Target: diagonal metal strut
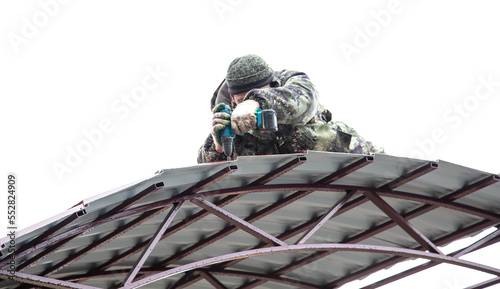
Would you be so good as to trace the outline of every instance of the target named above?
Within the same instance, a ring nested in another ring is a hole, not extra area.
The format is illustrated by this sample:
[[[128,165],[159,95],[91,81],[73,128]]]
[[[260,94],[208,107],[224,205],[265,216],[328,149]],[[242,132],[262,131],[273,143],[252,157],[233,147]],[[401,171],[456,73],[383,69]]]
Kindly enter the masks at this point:
[[[176,203],[166,216],[162,223],[159,227],[157,231],[151,239],[146,249],[142,253],[138,259],[136,263],[132,268],[133,268],[127,276],[124,283],[124,288],[128,288],[127,286],[132,282],[144,264],[146,260],[149,256],[160,240],[162,236],[173,220],[181,207],[182,203]]]
[[[191,202],[195,204],[217,216],[225,220],[233,225],[238,228],[256,237],[272,246],[272,245],[276,244],[282,246],[286,246],[286,243],[260,229],[246,221],[225,210],[202,198],[194,198]]]

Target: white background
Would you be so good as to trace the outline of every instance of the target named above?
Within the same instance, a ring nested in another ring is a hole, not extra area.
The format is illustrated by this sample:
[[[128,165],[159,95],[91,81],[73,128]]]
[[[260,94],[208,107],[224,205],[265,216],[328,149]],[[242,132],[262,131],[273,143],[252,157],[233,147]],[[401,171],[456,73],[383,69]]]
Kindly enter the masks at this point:
[[[209,100],[214,90],[224,77],[228,64],[236,57],[250,53],[259,54],[274,70],[288,69],[305,71],[317,87],[322,102],[333,114],[334,119],[343,121],[391,155],[444,160],[491,173],[499,173],[500,47],[500,5],[495,1],[335,1],[266,1],[262,0],[154,1],[41,1],[1,1],[0,6],[0,58],[1,176],[14,172],[18,175],[19,225],[24,228],[61,212],[86,198],[151,175],[157,170],[195,165],[197,152],[210,130]],[[427,288],[461,288],[493,277],[454,267],[441,266],[385,288],[412,288],[416,283]],[[149,76],[151,69],[160,71],[160,82],[139,100],[127,105],[122,96],[140,91],[145,76],[150,86],[156,83]],[[500,250],[498,246],[467,258],[497,266]],[[498,82],[486,89],[480,78]],[[103,121],[107,123],[99,138],[96,131]],[[6,234],[6,219],[0,223],[0,233]],[[0,216],[6,216],[5,205],[1,205]],[[94,133],[94,144],[85,134]],[[78,149],[85,155],[72,156]],[[355,282],[349,289],[362,286]]]

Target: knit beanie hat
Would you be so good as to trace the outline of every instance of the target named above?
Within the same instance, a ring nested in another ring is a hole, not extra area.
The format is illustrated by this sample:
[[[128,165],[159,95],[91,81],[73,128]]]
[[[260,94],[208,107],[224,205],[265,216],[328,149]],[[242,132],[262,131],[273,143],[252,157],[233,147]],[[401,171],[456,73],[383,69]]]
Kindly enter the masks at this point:
[[[247,55],[245,56],[239,57],[233,60],[229,66],[227,72],[226,80],[228,85],[228,90],[230,94],[236,94],[267,85],[273,80],[273,71],[262,58],[256,55]]]

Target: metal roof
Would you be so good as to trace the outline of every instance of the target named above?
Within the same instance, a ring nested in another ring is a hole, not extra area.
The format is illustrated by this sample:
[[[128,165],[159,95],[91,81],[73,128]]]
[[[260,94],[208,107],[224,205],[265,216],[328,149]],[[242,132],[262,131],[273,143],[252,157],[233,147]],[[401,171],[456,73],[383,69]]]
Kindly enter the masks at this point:
[[[431,261],[421,268],[399,274],[370,286],[374,288],[441,263],[448,263],[492,274],[489,284],[500,283],[500,269],[460,259],[463,255],[500,241],[499,229],[469,247],[447,255],[443,254],[438,247],[500,224],[500,177],[443,161],[434,162],[383,155],[370,156],[336,153],[308,152],[304,154],[240,157],[236,160],[160,171],[152,177],[83,201],[62,214],[24,230],[16,236],[17,249],[13,256],[8,251],[9,236],[0,240],[5,245],[1,253],[0,288],[30,288],[31,284],[53,288],[227,288],[335,288],[410,258],[423,258]],[[8,272],[9,263],[15,260],[16,272]]]

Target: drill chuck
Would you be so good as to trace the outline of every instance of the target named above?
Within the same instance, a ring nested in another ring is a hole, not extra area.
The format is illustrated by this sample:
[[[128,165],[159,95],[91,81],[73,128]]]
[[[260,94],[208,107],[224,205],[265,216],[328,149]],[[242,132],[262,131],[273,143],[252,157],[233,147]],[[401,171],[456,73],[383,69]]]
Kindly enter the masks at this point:
[[[226,156],[226,157],[230,157],[232,155],[233,151],[233,138],[234,137],[226,135],[228,136],[222,136],[221,139],[222,144],[223,148],[223,151]]]

